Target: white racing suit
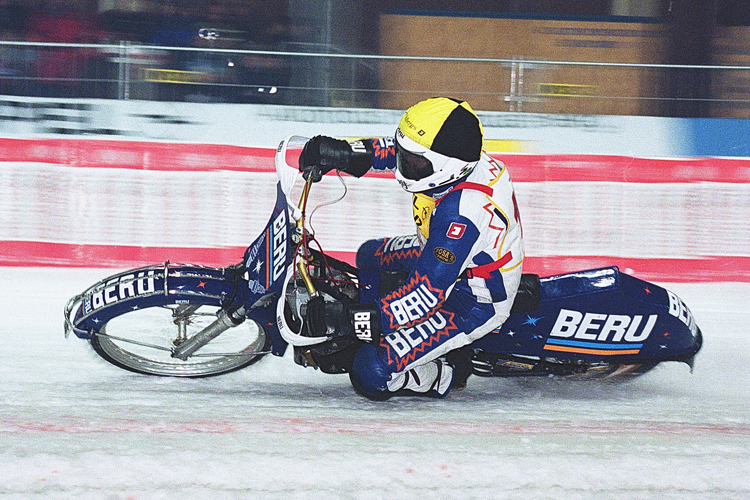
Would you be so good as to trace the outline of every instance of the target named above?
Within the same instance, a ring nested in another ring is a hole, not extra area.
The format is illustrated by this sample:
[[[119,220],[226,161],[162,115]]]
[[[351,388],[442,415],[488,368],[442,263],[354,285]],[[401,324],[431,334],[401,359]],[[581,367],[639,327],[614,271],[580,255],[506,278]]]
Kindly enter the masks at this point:
[[[365,344],[355,356],[351,377],[355,386],[366,395],[389,394],[403,389],[442,396],[450,390],[453,367],[437,359],[447,353],[468,344],[501,326],[508,316],[520,282],[524,252],[520,218],[509,173],[503,164],[483,153],[477,167],[467,176],[450,185],[431,192],[413,194],[413,205],[418,234],[366,241],[357,251],[357,266],[360,270],[360,280],[372,286],[361,294],[361,302],[375,302],[380,315],[381,339],[379,345]],[[394,169],[393,139],[371,139],[375,150],[374,170]],[[409,273],[395,290],[380,294],[380,280],[385,272]]]

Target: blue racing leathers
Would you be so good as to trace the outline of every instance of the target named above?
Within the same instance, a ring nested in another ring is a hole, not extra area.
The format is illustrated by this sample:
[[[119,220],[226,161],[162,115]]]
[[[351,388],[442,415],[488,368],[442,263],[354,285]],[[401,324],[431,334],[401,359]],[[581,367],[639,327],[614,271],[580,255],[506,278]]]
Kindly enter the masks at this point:
[[[374,302],[380,315],[381,339],[378,346],[367,345],[355,360],[353,374],[360,386],[371,392],[394,390],[393,381],[397,375],[463,346],[500,327],[507,318],[520,281],[524,256],[521,223],[511,179],[504,165],[483,152],[479,163],[470,174],[452,184],[431,191],[413,194],[413,211],[418,234],[366,241],[357,251],[357,263],[361,280],[371,287],[361,295],[361,302]],[[393,138],[371,139],[375,154],[373,170],[394,170]],[[391,272],[400,272],[407,278],[393,290],[380,293],[380,278]]]

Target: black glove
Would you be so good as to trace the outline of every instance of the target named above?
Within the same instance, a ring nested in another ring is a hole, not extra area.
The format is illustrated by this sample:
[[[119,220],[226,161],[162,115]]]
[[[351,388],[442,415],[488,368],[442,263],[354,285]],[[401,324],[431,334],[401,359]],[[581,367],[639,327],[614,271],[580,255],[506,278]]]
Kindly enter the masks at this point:
[[[372,165],[374,158],[373,148],[369,141],[357,141],[350,144],[346,141],[325,136],[317,136],[310,139],[305,145],[299,158],[299,169],[306,181],[311,175],[314,183],[322,179],[322,175],[334,169],[348,173],[356,177],[360,177],[366,173]]]
[[[359,340],[379,344],[380,340],[380,316],[374,304],[358,304],[346,305],[338,301],[326,302],[321,296],[312,298],[308,303],[303,330],[303,335],[312,337],[335,336],[356,336]]]

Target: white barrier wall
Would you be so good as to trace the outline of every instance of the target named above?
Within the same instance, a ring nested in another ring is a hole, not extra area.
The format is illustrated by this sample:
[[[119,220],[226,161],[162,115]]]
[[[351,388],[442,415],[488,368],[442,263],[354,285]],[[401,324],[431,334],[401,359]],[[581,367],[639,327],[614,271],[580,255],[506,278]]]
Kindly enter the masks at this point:
[[[224,265],[240,261],[243,250],[266,224],[274,201],[273,145],[286,134],[386,135],[398,120],[398,113],[361,110],[326,110],[240,105],[104,102],[75,102],[79,119],[60,118],[75,107],[70,105],[43,119],[29,117],[40,109],[40,102],[17,111],[16,120],[1,120],[0,159],[0,229],[0,263],[7,265],[130,266],[165,259]],[[507,163],[514,179],[523,220],[527,251],[526,270],[543,274],[614,264],[646,279],[675,280],[750,280],[750,163],[743,159],[648,159],[652,156],[674,156],[688,141],[674,131],[688,128],[681,121],[606,117],[572,117],[564,124],[556,117],[483,115],[489,147],[516,151],[492,153]],[[362,179],[347,178],[348,195],[341,203],[317,211],[311,220],[324,248],[350,258],[360,242],[368,238],[413,232],[409,197],[387,176],[369,175]],[[336,178],[329,176],[314,193],[320,202],[337,199],[344,190]],[[82,134],[112,123],[108,137]],[[137,134],[137,125],[158,119],[160,124]],[[508,126],[522,119],[537,126]],[[625,148],[641,151],[641,155],[626,155]],[[111,113],[109,123],[98,113]],[[372,123],[354,123],[372,117]]]
[[[321,108],[313,107],[262,105],[186,103],[103,100],[55,100],[0,96],[0,136],[21,138],[82,136],[155,141],[184,142],[262,147],[274,147],[288,134],[308,136],[323,134],[344,137],[393,135],[403,112],[390,110]],[[525,113],[478,112],[494,151],[508,151],[547,154],[601,154],[643,157],[670,157],[689,156],[692,148],[688,122],[684,120],[633,116],[569,115],[552,115]]]

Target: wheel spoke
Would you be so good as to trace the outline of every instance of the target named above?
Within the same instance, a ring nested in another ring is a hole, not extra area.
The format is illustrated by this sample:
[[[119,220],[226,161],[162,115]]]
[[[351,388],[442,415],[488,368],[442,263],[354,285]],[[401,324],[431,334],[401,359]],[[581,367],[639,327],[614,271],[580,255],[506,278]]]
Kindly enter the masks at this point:
[[[135,372],[156,375],[187,377],[203,377],[229,372],[251,364],[268,352],[267,338],[264,330],[251,319],[226,331],[184,361],[171,356],[175,343],[191,338],[216,319],[220,308],[216,306],[183,305],[177,306],[163,305],[135,310],[111,319],[90,342],[98,354],[111,363]]]
[[[169,348],[150,343],[142,342],[135,340],[112,335],[104,333],[97,333],[96,336],[109,339],[141,346],[159,350],[169,351],[172,352]]]

